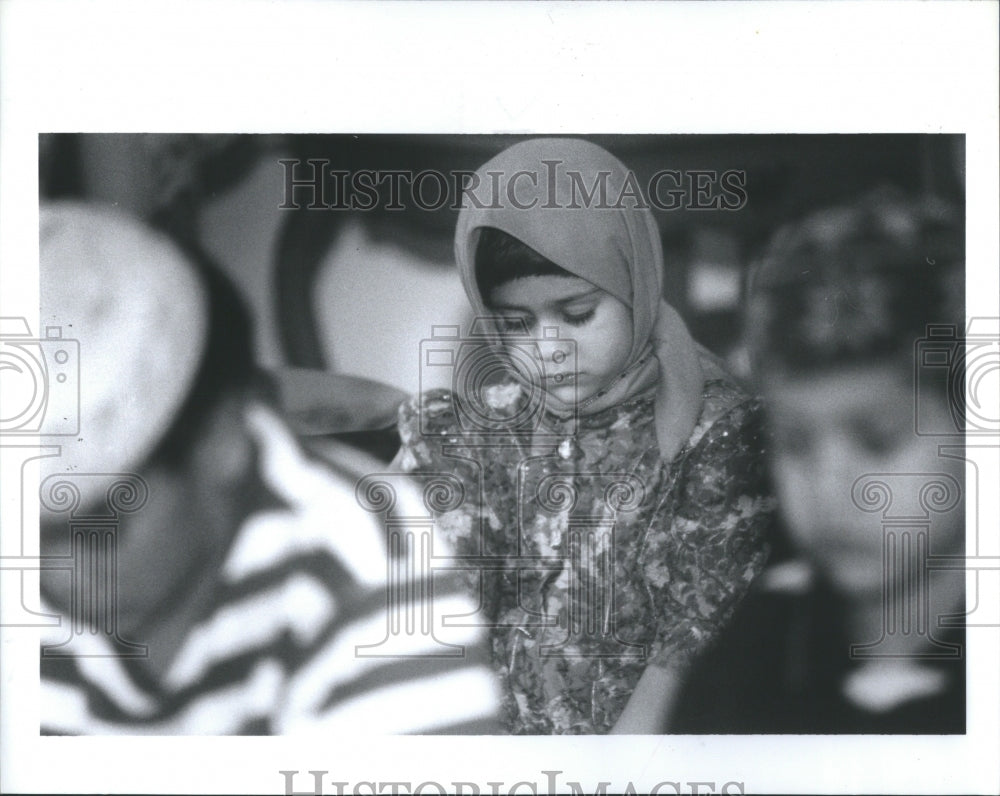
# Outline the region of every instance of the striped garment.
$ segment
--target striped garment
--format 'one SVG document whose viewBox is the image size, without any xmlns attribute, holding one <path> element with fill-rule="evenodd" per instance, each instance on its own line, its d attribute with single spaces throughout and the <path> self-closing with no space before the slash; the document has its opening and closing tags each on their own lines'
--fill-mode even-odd
<svg viewBox="0 0 1000 796">
<path fill-rule="evenodd" d="M 419 570 L 387 556 L 382 518 L 363 510 L 354 496 L 355 482 L 306 457 L 281 421 L 267 409 L 255 408 L 249 418 L 259 442 L 262 479 L 284 505 L 253 515 L 238 532 L 226 558 L 213 606 L 185 637 L 163 677 L 155 679 L 143 659 L 116 656 L 108 636 L 86 632 L 73 638 L 72 656 L 48 658 L 44 648 L 66 642 L 69 620 L 42 633 L 40 725 L 42 734 L 280 734 L 345 731 L 376 734 L 494 732 L 498 699 L 480 628 L 448 625 L 445 618 L 473 614 L 476 609 L 457 582 L 440 577 L 419 578 Z M 399 515 L 427 514 L 411 494 L 398 496 Z M 395 573 L 401 576 L 396 590 L 386 588 Z M 433 602 L 424 599 L 433 586 Z M 434 554 L 443 552 L 435 540 Z"/>
</svg>

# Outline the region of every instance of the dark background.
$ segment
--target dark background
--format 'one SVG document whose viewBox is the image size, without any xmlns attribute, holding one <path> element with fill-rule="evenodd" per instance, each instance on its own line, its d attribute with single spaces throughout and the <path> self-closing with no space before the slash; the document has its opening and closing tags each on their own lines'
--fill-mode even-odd
<svg viewBox="0 0 1000 796">
<path fill-rule="evenodd" d="M 417 341 L 426 329 L 407 329 L 403 308 L 390 306 L 359 339 L 371 341 L 371 351 L 336 352 L 336 318 L 329 318 L 331 304 L 316 293 L 337 237 L 351 224 L 363 229 L 372 251 L 357 251 L 357 268 L 368 267 L 378 280 L 379 243 L 419 260 L 430 283 L 456 281 L 451 252 L 457 210 L 449 206 L 432 212 L 412 205 L 402 210 L 352 210 L 280 209 L 286 200 L 284 159 L 324 158 L 335 169 L 473 170 L 509 144 L 530 136 L 458 135 L 345 135 L 53 134 L 40 136 L 40 185 L 43 198 L 77 197 L 115 203 L 170 228 L 176 235 L 193 239 L 210 252 L 244 292 L 258 319 L 257 347 L 261 363 L 359 371 L 358 361 L 372 365 L 359 375 L 380 376 L 408 390 L 412 377 L 400 376 L 391 359 L 379 365 L 380 351 L 390 349 L 393 338 Z M 748 266 L 776 228 L 811 211 L 883 185 L 940 196 L 961 204 L 964 198 L 964 136 L 955 135 L 583 135 L 610 150 L 636 172 L 644 188 L 650 176 L 663 169 L 745 172 L 747 202 L 737 210 L 654 210 L 661 229 L 667 267 L 664 292 L 689 323 L 696 338 L 725 357 L 739 356 L 739 293 Z M 411 300 L 433 304 L 437 294 L 415 285 Z M 338 291 L 336 280 L 323 289 Z"/>
</svg>

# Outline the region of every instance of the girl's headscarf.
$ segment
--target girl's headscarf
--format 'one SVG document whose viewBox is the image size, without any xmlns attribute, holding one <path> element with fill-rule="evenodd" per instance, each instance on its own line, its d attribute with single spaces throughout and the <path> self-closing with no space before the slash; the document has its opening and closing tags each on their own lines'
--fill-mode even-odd
<svg viewBox="0 0 1000 796">
<path fill-rule="evenodd" d="M 656 430 L 662 458 L 671 460 L 689 438 L 702 408 L 703 377 L 697 348 L 680 316 L 662 297 L 663 256 L 658 229 L 635 174 L 603 148 L 584 140 L 548 138 L 525 141 L 509 148 L 478 169 L 467 192 L 457 225 L 455 244 L 456 257 L 465 290 L 477 314 L 489 315 L 475 277 L 475 255 L 481 227 L 492 227 L 512 235 L 566 271 L 590 282 L 623 302 L 632 311 L 632 345 L 626 368 L 605 390 L 575 408 L 580 414 L 592 414 L 656 389 Z M 573 410 L 548 398 L 546 408 Z"/>
</svg>

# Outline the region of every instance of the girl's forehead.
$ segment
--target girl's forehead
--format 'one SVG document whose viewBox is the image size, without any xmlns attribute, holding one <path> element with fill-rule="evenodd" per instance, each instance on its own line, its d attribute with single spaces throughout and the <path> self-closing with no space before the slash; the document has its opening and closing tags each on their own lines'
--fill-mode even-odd
<svg viewBox="0 0 1000 796">
<path fill-rule="evenodd" d="M 539 275 L 518 278 L 501 284 L 494 289 L 488 298 L 491 305 L 498 307 L 510 307 L 531 308 L 570 303 L 574 301 L 602 295 L 604 291 L 582 278 L 569 275 Z"/>
</svg>

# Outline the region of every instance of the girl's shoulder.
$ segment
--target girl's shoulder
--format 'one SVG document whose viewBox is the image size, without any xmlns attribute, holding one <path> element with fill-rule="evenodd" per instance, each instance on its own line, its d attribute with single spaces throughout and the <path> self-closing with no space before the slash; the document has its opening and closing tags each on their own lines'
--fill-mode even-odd
<svg viewBox="0 0 1000 796">
<path fill-rule="evenodd" d="M 408 472 L 429 468 L 445 468 L 461 477 L 470 476 L 458 472 L 462 466 L 459 461 L 478 460 L 482 454 L 473 452 L 484 448 L 510 447 L 511 438 L 515 433 L 504 420 L 508 413 L 507 399 L 512 396 L 487 393 L 480 402 L 464 399 L 453 391 L 439 388 L 411 396 L 400 405 L 397 426 L 401 446 L 392 467 Z"/>
<path fill-rule="evenodd" d="M 731 431 L 738 431 L 750 423 L 758 420 L 762 410 L 760 399 L 738 378 L 731 373 L 717 357 L 707 351 L 701 350 L 701 362 L 705 377 L 702 409 L 697 423 L 688 442 L 688 447 L 694 447 L 709 431 L 713 436 Z"/>
<path fill-rule="evenodd" d="M 406 445 L 412 438 L 431 434 L 449 433 L 460 428 L 454 392 L 446 389 L 439 388 L 410 396 L 399 408 L 398 427 L 402 442 Z"/>
<path fill-rule="evenodd" d="M 504 382 L 483 387 L 476 396 L 461 396 L 451 390 L 439 388 L 417 394 L 404 401 L 399 410 L 398 425 L 402 443 L 406 444 L 416 437 L 429 437 L 452 436 L 471 441 L 482 435 L 494 437 L 510 430 L 512 421 L 516 419 L 526 400 L 525 390 L 515 382 Z"/>
<path fill-rule="evenodd" d="M 436 467 L 441 459 L 441 444 L 456 440 L 460 427 L 458 422 L 453 392 L 443 389 L 436 389 L 410 396 L 399 407 L 397 425 L 400 447 L 392 466 L 406 473 L 429 467 Z"/>
</svg>

